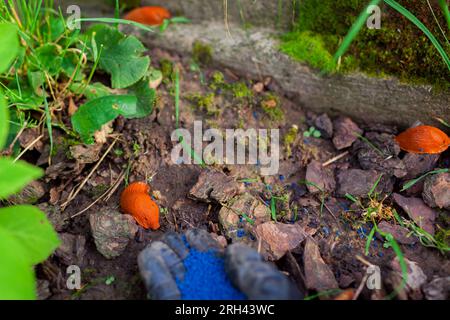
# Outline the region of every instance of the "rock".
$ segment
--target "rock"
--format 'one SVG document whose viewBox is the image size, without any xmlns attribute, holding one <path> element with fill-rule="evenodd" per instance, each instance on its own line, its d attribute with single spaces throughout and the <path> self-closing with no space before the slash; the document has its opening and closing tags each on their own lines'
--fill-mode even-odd
<svg viewBox="0 0 450 320">
<path fill-rule="evenodd" d="M 336 195 L 343 197 L 347 193 L 357 197 L 367 198 L 370 191 L 375 184 L 379 177 L 381 173 L 374 170 L 347 169 L 349 170 L 340 170 L 337 175 L 337 184 Z M 379 193 L 388 193 L 392 192 L 393 188 L 393 179 L 384 175 L 383 175 L 378 184 L 375 191 Z"/>
<path fill-rule="evenodd" d="M 255 229 L 255 234 L 258 240 L 260 240 L 263 251 L 263 255 L 267 258 L 272 261 L 278 260 L 285 255 L 287 251 L 293 250 L 299 246 L 306 237 L 306 234 L 301 226 L 297 224 L 287 224 L 271 222 L 267 222 L 257 226 Z"/>
<path fill-rule="evenodd" d="M 306 241 L 303 257 L 304 268 L 305 282 L 307 289 L 314 290 L 319 292 L 332 289 L 336 289 L 339 287 L 337 282 L 332 271 L 326 263 L 322 260 L 319 249 L 312 239 L 308 238 Z"/>
<path fill-rule="evenodd" d="M 367 170 L 371 169 L 401 178 L 407 174 L 406 168 L 402 160 L 397 157 L 400 152 L 400 149 L 398 145 L 395 141 L 395 136 L 390 134 L 384 133 L 369 132 L 365 134 L 366 141 L 359 140 L 353 144 L 353 151 L 357 154 L 359 163 L 363 169 Z"/>
<path fill-rule="evenodd" d="M 34 128 L 29 128 L 25 130 L 19 135 L 18 140 L 20 144 L 20 146 L 24 148 L 29 147 L 28 151 L 29 150 L 36 150 L 42 153 L 44 145 L 41 138 L 40 140 L 39 137 L 41 135 L 39 126 L 38 126 Z"/>
<path fill-rule="evenodd" d="M 201 173 L 196 184 L 192 188 L 189 193 L 190 197 L 196 200 L 207 202 L 215 201 L 220 203 L 224 203 L 231 199 L 239 192 L 240 188 L 239 184 L 231 177 L 226 176 L 225 174 L 219 171 L 213 170 L 206 170 Z"/>
<path fill-rule="evenodd" d="M 67 224 L 70 218 L 70 217 L 67 211 L 61 211 L 60 207 L 55 205 L 50 205 L 47 203 L 42 203 L 38 205 L 39 209 L 46 213 L 46 216 L 57 232 L 59 232 L 63 231 Z"/>
<path fill-rule="evenodd" d="M 424 189 L 422 195 L 422 197 L 426 204 L 433 208 L 443 208 L 450 209 L 450 172 L 441 173 L 432 175 L 425 178 L 424 185 Z"/>
<path fill-rule="evenodd" d="M 41 198 L 45 195 L 45 188 L 43 183 L 39 181 L 33 181 L 30 183 L 23 189 L 17 194 L 13 195 L 7 199 L 10 201 L 10 202 L 17 205 L 22 204 L 34 204 Z"/>
<path fill-rule="evenodd" d="M 226 248 L 228 245 L 228 243 L 225 237 L 221 235 L 217 235 L 216 233 L 210 233 L 211 237 L 216 241 L 218 242 L 221 248 Z"/>
<path fill-rule="evenodd" d="M 86 251 L 85 247 L 86 241 L 85 237 L 81 235 L 74 235 L 67 233 L 60 233 L 59 238 L 62 244 L 56 249 L 55 254 L 60 260 L 63 264 L 68 265 L 82 265 L 84 257 Z"/>
<path fill-rule="evenodd" d="M 422 290 L 423 290 L 425 297 L 428 300 L 448 300 L 450 297 L 450 276 L 446 277 L 435 278 L 430 282 L 428 284 L 424 285 Z"/>
<path fill-rule="evenodd" d="M 134 219 L 131 215 L 122 214 L 117 210 L 110 208 L 105 208 L 97 213 L 92 214 L 89 216 L 89 220 L 92 232 L 97 249 L 100 253 L 108 259 L 114 258 L 120 255 L 125 249 L 130 239 L 133 239 L 138 229 Z"/>
<path fill-rule="evenodd" d="M 333 124 L 331 120 L 326 113 L 324 113 L 316 118 L 314 122 L 315 127 L 321 132 L 323 138 L 328 139 L 332 137 L 333 135 Z"/>
<path fill-rule="evenodd" d="M 363 132 L 358 126 L 357 124 L 353 122 L 350 118 L 346 117 L 339 117 L 333 122 L 334 134 L 332 141 L 336 149 L 340 150 L 351 146 L 356 139 L 358 139 L 358 133 L 360 136 Z"/>
<path fill-rule="evenodd" d="M 423 154 L 407 153 L 402 159 L 406 169 L 407 173 L 404 179 L 412 179 L 432 170 L 435 166 L 439 158 L 440 154 Z"/>
<path fill-rule="evenodd" d="M 88 145 L 78 144 L 80 145 L 75 145 L 70 147 L 70 152 L 72 156 L 77 162 L 85 164 L 91 163 L 95 162 L 99 160 L 99 155 L 103 145 L 99 144 Z"/>
<path fill-rule="evenodd" d="M 307 189 L 308 187 L 309 192 L 313 193 L 322 192 L 320 191 L 327 192 L 331 192 L 335 190 L 336 184 L 335 180 L 334 173 L 331 168 L 324 168 L 320 162 L 313 160 L 308 164 L 306 172 L 306 180 L 318 186 L 321 190 L 316 187 L 313 185 L 307 184 Z"/>
<path fill-rule="evenodd" d="M 384 233 L 390 233 L 394 237 L 396 241 L 402 244 L 413 244 L 417 242 L 419 240 L 413 235 L 409 235 L 410 231 L 409 230 L 405 228 L 395 224 L 391 224 L 386 221 L 383 221 L 378 224 L 378 229 Z M 384 240 L 384 237 L 380 236 L 380 239 Z"/>
<path fill-rule="evenodd" d="M 50 285 L 49 281 L 40 279 L 37 279 L 37 289 L 36 287 L 37 292 L 37 296 L 38 300 L 45 300 L 49 298 L 52 295 L 50 289 Z"/>
<path fill-rule="evenodd" d="M 404 197 L 400 194 L 394 193 L 393 197 L 395 201 L 408 215 L 417 225 L 432 235 L 435 233 L 435 229 L 434 222 L 437 216 L 437 213 L 425 204 L 422 199 L 414 197 Z"/>
<path fill-rule="evenodd" d="M 408 272 L 406 281 L 406 285 L 402 287 L 401 285 L 403 277 L 401 267 L 397 256 L 390 265 L 393 271 L 388 274 L 386 281 L 392 288 L 400 288 L 397 294 L 397 298 L 401 300 L 407 300 L 409 296 L 412 300 L 419 300 L 423 298 L 421 291 L 421 287 L 426 283 L 427 279 L 426 275 L 417 263 L 404 258 L 404 260 L 407 266 Z"/>
<path fill-rule="evenodd" d="M 225 236 L 233 241 L 252 243 L 253 241 L 248 231 L 252 229 L 251 225 L 242 214 L 246 214 L 248 218 L 252 219 L 254 224 L 257 225 L 271 220 L 271 213 L 269 208 L 249 193 L 245 193 L 233 199 L 226 206 L 222 207 L 219 213 L 219 223 L 224 232 Z"/>
</svg>

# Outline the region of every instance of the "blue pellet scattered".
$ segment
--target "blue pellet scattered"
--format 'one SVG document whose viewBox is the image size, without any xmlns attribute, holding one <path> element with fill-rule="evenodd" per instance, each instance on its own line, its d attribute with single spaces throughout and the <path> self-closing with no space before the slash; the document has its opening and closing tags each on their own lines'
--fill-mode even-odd
<svg viewBox="0 0 450 320">
<path fill-rule="evenodd" d="M 243 229 L 238 229 L 237 232 L 237 236 L 240 238 L 244 236 L 245 234 L 245 230 Z"/>
<path fill-rule="evenodd" d="M 279 175 L 279 179 L 280 181 L 284 181 L 285 180 L 285 176 L 283 175 Z"/>
<path fill-rule="evenodd" d="M 252 184 L 249 182 L 244 182 L 244 186 L 248 187 L 249 186 Z"/>
<path fill-rule="evenodd" d="M 322 228 L 323 231 L 326 237 L 327 236 L 330 234 L 329 228 L 325 226 L 323 227 Z"/>
<path fill-rule="evenodd" d="M 184 263 L 186 270 L 185 276 L 183 281 L 176 280 L 178 286 L 183 300 L 242 300 L 246 299 L 245 295 L 233 286 L 225 273 L 224 264 L 224 259 L 218 256 L 213 251 L 202 252 L 192 248 Z"/>
<path fill-rule="evenodd" d="M 384 256 L 384 253 L 380 251 L 378 254 L 381 258 L 382 257 Z"/>
<path fill-rule="evenodd" d="M 254 118 L 254 119 L 258 120 L 259 116 L 258 118 L 258 115 L 256 111 L 253 111 L 252 114 Z"/>
</svg>

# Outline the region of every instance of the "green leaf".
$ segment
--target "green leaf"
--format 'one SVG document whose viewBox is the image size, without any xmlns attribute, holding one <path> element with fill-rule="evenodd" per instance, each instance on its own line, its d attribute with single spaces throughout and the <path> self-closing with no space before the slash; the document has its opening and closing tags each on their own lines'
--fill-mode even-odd
<svg viewBox="0 0 450 320">
<path fill-rule="evenodd" d="M 9 112 L 5 101 L 0 91 L 0 150 L 2 150 L 4 146 L 6 139 L 8 135 L 9 123 Z"/>
<path fill-rule="evenodd" d="M 150 64 L 150 60 L 148 56 L 142 56 L 146 49 L 142 43 L 134 36 L 126 36 L 116 29 L 107 25 L 100 24 L 92 27 L 88 30 L 88 35 L 94 36 L 97 47 L 103 47 L 99 63 L 100 68 L 111 74 L 112 88 L 126 88 L 136 83 L 145 76 Z"/>
<path fill-rule="evenodd" d="M 137 98 L 133 95 L 113 95 L 96 98 L 80 106 L 76 113 L 71 118 L 73 129 L 78 132 L 85 143 L 93 143 L 92 135 L 95 131 L 100 130 L 103 125 L 115 119 L 118 115 L 131 116 L 135 114 L 137 107 Z"/>
<path fill-rule="evenodd" d="M 130 93 L 134 93 L 137 98 L 137 106 L 136 111 L 132 114 L 128 115 L 127 118 L 137 118 L 144 117 L 148 115 L 152 112 L 154 104 L 156 92 L 155 90 L 149 87 L 149 78 L 145 77 L 135 85 L 130 88 Z"/>
<path fill-rule="evenodd" d="M 53 76 L 57 75 L 60 71 L 62 67 L 63 58 L 62 58 L 60 50 L 58 46 L 53 44 L 45 44 L 35 50 L 35 57 L 32 61 L 38 69 L 46 72 L 50 75 Z"/>
<path fill-rule="evenodd" d="M 23 161 L 18 161 L 14 163 L 12 159 L 8 158 L 0 158 L 0 199 L 5 199 L 9 196 L 20 191 L 24 187 L 30 182 L 42 176 L 43 173 L 41 169 L 33 166 Z"/>
<path fill-rule="evenodd" d="M 88 100 L 92 100 L 101 97 L 108 96 L 112 94 L 112 91 L 106 86 L 101 83 L 97 82 L 84 86 L 86 85 L 82 83 L 72 83 L 69 88 L 70 90 L 76 94 L 83 94 Z"/>
<path fill-rule="evenodd" d="M 14 24 L 8 23 L 0 23 L 0 73 L 2 73 L 7 70 L 7 69 L 16 57 L 18 53 L 19 49 L 19 41 L 17 33 L 17 28 Z"/>
<path fill-rule="evenodd" d="M 21 245 L 26 251 L 24 257 L 26 257 L 30 265 L 38 264 L 43 261 L 59 246 L 60 242 L 55 231 L 44 213 L 34 206 L 28 205 L 20 205 L 16 206 L 12 206 L 0 209 L 0 227 L 18 240 Z"/>
<path fill-rule="evenodd" d="M 26 258 L 27 251 L 20 244 L 16 238 L 7 231 L 0 225 L 0 300 L 35 299 L 36 294 L 34 274 L 32 266 Z"/>
<path fill-rule="evenodd" d="M 34 92 L 36 94 L 40 96 L 43 94 L 42 87 L 44 83 L 44 73 L 40 71 L 31 71 L 27 73 L 27 75 L 29 84 Z"/>
</svg>

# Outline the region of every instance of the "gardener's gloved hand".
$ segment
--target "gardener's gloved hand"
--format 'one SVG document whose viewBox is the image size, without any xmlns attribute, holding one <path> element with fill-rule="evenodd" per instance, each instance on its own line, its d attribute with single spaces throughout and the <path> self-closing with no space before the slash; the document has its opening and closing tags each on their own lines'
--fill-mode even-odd
<svg viewBox="0 0 450 320">
<path fill-rule="evenodd" d="M 166 233 L 160 241 L 153 242 L 141 252 L 138 258 L 139 268 L 151 299 L 247 299 L 297 299 L 301 297 L 297 289 L 289 279 L 272 265 L 263 261 L 261 256 L 253 249 L 241 244 L 233 244 L 223 250 L 218 243 L 206 231 L 198 229 L 190 229 L 183 236 L 173 232 Z"/>
</svg>

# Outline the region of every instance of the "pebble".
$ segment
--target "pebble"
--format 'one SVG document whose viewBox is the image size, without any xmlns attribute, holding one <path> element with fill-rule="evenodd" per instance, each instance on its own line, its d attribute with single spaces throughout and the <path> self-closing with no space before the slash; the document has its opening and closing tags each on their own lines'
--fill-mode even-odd
<svg viewBox="0 0 450 320">
<path fill-rule="evenodd" d="M 333 135 L 332 141 L 336 149 L 340 150 L 351 146 L 358 138 L 356 134 L 362 135 L 363 131 L 358 127 L 359 126 L 348 117 L 338 117 L 333 123 L 334 133 L 334 137 Z"/>
<path fill-rule="evenodd" d="M 425 178 L 423 191 L 422 196 L 423 199 L 426 204 L 433 208 L 441 208 L 450 209 L 450 172 L 445 172 L 447 173 L 442 173 L 431 175 Z"/>
</svg>

